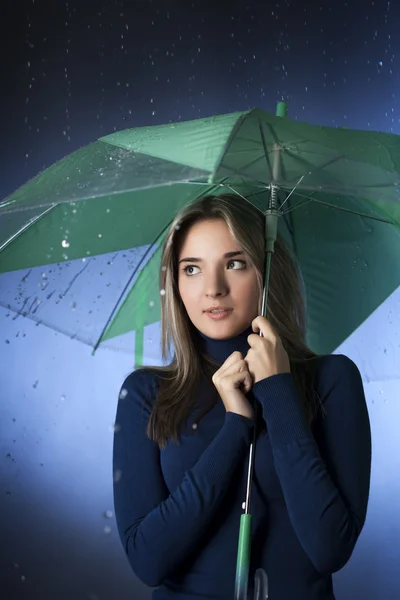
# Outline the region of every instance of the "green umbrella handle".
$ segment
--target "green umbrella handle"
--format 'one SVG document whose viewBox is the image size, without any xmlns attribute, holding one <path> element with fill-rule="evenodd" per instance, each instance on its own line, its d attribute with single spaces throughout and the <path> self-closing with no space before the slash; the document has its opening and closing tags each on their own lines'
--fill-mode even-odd
<svg viewBox="0 0 400 600">
<path fill-rule="evenodd" d="M 247 600 L 248 577 L 249 573 L 250 557 L 251 527 L 251 522 L 252 514 L 241 514 L 240 524 L 237 559 L 235 587 L 235 593 L 234 600 Z"/>
</svg>

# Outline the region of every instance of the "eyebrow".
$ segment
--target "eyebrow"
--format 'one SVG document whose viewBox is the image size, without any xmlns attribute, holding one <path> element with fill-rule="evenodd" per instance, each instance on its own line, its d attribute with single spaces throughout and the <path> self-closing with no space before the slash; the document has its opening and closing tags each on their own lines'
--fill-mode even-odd
<svg viewBox="0 0 400 600">
<path fill-rule="evenodd" d="M 225 259 L 234 257 L 240 255 L 244 255 L 244 251 L 232 251 L 225 253 L 223 256 Z M 203 258 L 193 257 L 188 257 L 181 259 L 178 264 L 182 263 L 183 262 L 203 262 Z"/>
</svg>

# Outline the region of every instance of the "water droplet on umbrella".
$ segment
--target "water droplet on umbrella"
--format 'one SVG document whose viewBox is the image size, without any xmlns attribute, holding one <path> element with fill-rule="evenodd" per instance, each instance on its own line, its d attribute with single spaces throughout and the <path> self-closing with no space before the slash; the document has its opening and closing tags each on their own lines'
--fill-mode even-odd
<svg viewBox="0 0 400 600">
<path fill-rule="evenodd" d="M 69 246 L 69 242 L 67 240 L 63 240 L 61 244 L 63 247 L 68 248 Z"/>
</svg>

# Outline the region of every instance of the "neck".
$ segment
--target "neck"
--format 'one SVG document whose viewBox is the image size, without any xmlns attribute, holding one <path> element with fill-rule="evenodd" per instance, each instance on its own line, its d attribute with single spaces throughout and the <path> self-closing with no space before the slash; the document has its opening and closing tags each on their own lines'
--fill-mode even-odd
<svg viewBox="0 0 400 600">
<path fill-rule="evenodd" d="M 196 328 L 196 332 L 201 350 L 206 354 L 221 364 L 235 351 L 239 351 L 245 357 L 250 347 L 247 339 L 250 334 L 254 333 L 250 324 L 245 330 L 231 338 L 223 339 L 215 339 L 206 335 Z"/>
</svg>

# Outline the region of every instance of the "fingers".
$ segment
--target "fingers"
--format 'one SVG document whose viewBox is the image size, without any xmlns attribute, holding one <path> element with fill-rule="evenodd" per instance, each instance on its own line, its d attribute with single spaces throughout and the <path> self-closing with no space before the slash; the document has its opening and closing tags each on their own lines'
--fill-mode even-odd
<svg viewBox="0 0 400 600">
<path fill-rule="evenodd" d="M 223 385 L 223 381 L 229 381 L 236 384 L 240 383 L 246 390 L 251 389 L 252 385 L 252 377 L 248 370 L 248 366 L 241 353 L 236 351 L 227 359 L 217 372 L 213 375 L 212 380 L 215 385 Z"/>
<path fill-rule="evenodd" d="M 240 351 L 235 351 L 229 356 L 221 366 L 219 370 L 221 373 L 225 373 L 226 371 L 231 370 L 231 366 L 235 364 L 240 361 L 244 360 L 242 355 Z"/>
<path fill-rule="evenodd" d="M 232 355 L 229 356 L 223 364 L 214 375 L 213 378 L 220 378 L 230 374 L 230 373 L 242 371 L 245 368 L 247 368 L 247 365 L 244 360 L 241 353 L 239 351 L 235 351 Z"/>
</svg>

